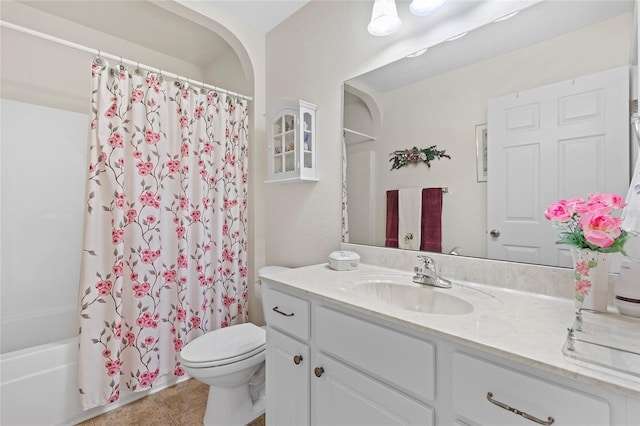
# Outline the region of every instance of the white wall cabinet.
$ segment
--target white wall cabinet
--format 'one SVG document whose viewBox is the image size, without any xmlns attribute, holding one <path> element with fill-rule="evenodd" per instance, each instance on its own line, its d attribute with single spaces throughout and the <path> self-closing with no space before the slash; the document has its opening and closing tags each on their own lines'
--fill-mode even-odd
<svg viewBox="0 0 640 426">
<path fill-rule="evenodd" d="M 274 104 L 267 113 L 268 125 L 268 178 L 267 183 L 282 183 L 306 181 L 317 181 L 316 174 L 316 105 L 301 100 L 293 101 L 285 100 Z"/>
<path fill-rule="evenodd" d="M 434 424 L 479 425 L 631 425 L 638 421 L 640 401 L 596 386 L 591 386 L 416 330 L 324 300 L 316 299 L 306 294 L 263 279 L 262 290 L 267 326 L 267 411 L 266 420 L 268 425 L 430 425 Z M 295 356 L 301 356 L 303 360 L 296 365 Z"/>
</svg>

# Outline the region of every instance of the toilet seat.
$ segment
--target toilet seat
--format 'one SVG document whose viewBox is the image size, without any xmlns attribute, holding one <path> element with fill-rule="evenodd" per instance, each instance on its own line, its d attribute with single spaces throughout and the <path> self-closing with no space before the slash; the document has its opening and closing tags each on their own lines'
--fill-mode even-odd
<svg viewBox="0 0 640 426">
<path fill-rule="evenodd" d="M 215 330 L 207 333 L 195 339 L 184 347 L 180 354 L 181 361 L 184 366 L 196 368 L 206 368 L 232 364 L 252 357 L 264 351 L 266 342 L 266 335 L 263 329 L 251 323 L 245 323 Z"/>
<path fill-rule="evenodd" d="M 181 361 L 182 365 L 186 367 L 197 368 L 201 368 L 218 367 L 231 364 L 237 363 L 244 360 L 252 357 L 265 351 L 265 345 L 248 353 L 233 357 L 225 358 L 227 359 L 209 361 L 195 362 L 184 358 L 184 354 L 181 354 Z"/>
</svg>

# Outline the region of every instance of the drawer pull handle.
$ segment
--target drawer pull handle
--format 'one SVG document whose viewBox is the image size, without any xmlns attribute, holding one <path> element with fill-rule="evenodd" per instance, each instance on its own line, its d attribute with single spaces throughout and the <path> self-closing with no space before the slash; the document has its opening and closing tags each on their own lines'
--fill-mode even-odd
<svg viewBox="0 0 640 426">
<path fill-rule="evenodd" d="M 545 421 L 514 408 L 502 402 L 493 399 L 493 392 L 488 392 L 486 397 L 488 401 L 506 410 L 523 417 L 526 419 L 542 425 L 552 425 L 555 421 L 553 417 L 549 416 L 547 420 Z"/>
<path fill-rule="evenodd" d="M 284 316 L 290 317 L 295 315 L 293 314 L 295 313 L 286 313 L 279 310 L 277 306 L 273 308 L 273 311 L 278 313 Z"/>
<path fill-rule="evenodd" d="M 317 367 L 314 369 L 314 373 L 316 377 L 320 377 L 322 376 L 324 372 L 324 368 L 322 367 Z"/>
<path fill-rule="evenodd" d="M 295 355 L 293 359 L 293 360 L 296 365 L 298 365 L 302 362 L 303 358 L 301 355 Z"/>
</svg>

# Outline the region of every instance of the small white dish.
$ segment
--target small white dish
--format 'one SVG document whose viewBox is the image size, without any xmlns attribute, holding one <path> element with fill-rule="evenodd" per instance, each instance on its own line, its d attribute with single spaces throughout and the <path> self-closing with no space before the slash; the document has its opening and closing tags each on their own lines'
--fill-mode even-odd
<svg viewBox="0 0 640 426">
<path fill-rule="evenodd" d="M 619 298 L 619 296 L 614 299 L 614 303 L 620 314 L 640 318 L 640 302 L 635 302 L 627 300 L 623 300 Z"/>
</svg>

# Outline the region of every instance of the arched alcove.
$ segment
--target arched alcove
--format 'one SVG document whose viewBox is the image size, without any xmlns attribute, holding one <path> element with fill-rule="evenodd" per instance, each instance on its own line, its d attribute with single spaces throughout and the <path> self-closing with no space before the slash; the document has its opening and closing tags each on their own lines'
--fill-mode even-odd
<svg viewBox="0 0 640 426">
<path fill-rule="evenodd" d="M 343 111 L 343 125 L 345 133 L 345 140 L 348 145 L 365 142 L 374 141 L 378 130 L 382 123 L 382 115 L 375 100 L 369 93 L 354 86 L 344 83 Z"/>
</svg>

